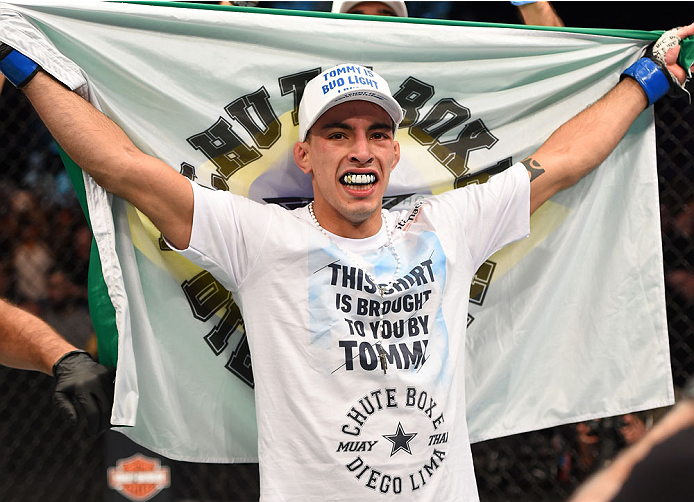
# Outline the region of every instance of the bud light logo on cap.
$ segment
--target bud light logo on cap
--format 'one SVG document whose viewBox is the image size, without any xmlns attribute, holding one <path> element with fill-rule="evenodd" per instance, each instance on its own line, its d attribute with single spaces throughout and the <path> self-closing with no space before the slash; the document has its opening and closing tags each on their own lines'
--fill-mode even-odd
<svg viewBox="0 0 694 502">
<path fill-rule="evenodd" d="M 389 114 L 393 121 L 395 130 L 403 117 L 403 111 L 397 101 L 393 98 L 386 80 L 374 71 L 361 65 L 351 64 L 342 64 L 324 71 L 306 84 L 299 108 L 299 140 L 304 141 L 312 125 L 330 108 L 346 101 L 359 100 L 368 101 L 379 105 Z"/>
<path fill-rule="evenodd" d="M 359 88 L 370 87 L 375 89 L 379 89 L 379 84 L 374 73 L 372 71 L 362 67 L 353 65 L 343 65 L 323 73 L 322 76 L 324 82 L 322 86 L 323 94 L 327 94 L 334 89 L 338 94 L 347 91 Z"/>
</svg>

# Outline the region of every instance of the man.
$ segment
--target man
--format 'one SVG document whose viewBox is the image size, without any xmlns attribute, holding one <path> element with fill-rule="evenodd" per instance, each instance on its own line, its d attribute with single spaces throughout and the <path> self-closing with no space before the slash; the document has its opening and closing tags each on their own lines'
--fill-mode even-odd
<svg viewBox="0 0 694 502">
<path fill-rule="evenodd" d="M 408 12 L 407 7 L 404 1 L 334 1 L 332 4 L 332 12 L 368 15 L 375 16 L 408 17 Z M 517 6 L 519 14 L 524 23 L 528 25 L 547 26 L 564 26 L 563 22 L 554 9 L 549 1 L 525 0 L 519 1 L 511 1 L 513 5 Z"/>
<path fill-rule="evenodd" d="M 97 364 L 86 351 L 80 350 L 65 340 L 41 319 L 5 301 L 0 298 L 0 364 L 19 369 L 39 371 L 55 377 L 56 383 L 53 399 L 54 404 L 71 425 L 75 426 L 82 420 L 86 421 L 88 435 L 93 436 L 108 428 L 113 398 L 114 369 Z"/>
<path fill-rule="evenodd" d="M 382 198 L 401 153 L 394 135 L 403 113 L 381 76 L 362 66 L 346 64 L 326 70 L 306 85 L 299 109 L 299 140 L 292 149 L 296 165 L 313 180 L 314 202 L 291 213 L 277 206 L 264 206 L 224 191 L 208 191 L 190 182 L 161 161 L 141 153 L 115 124 L 15 51 L 9 53 L 16 63 L 0 67 L 4 72 L 18 74 L 11 82 L 20 85 L 67 154 L 105 189 L 131 202 L 152 220 L 173 248 L 212 273 L 234 296 L 243 313 L 253 359 L 263 500 L 338 500 L 375 498 L 450 501 L 478 499 L 465 420 L 464 361 L 466 306 L 457 300 L 467 295 L 474 272 L 495 250 L 529 233 L 529 215 L 556 192 L 570 186 L 604 160 L 645 107 L 667 91 L 669 77 L 684 82 L 684 70 L 674 63 L 679 40 L 671 31 L 658 45 L 662 68 L 646 57 L 627 70 L 626 77 L 605 97 L 557 130 L 533 156 L 492 178 L 488 183 L 452 191 L 417 204 L 412 210 L 395 214 L 382 209 Z M 681 39 L 694 34 L 694 24 L 677 31 Z M 137 170 L 140 182 L 134 183 L 131 173 Z"/>
<path fill-rule="evenodd" d="M 375 15 L 395 17 L 407 17 L 408 13 L 406 5 L 404 1 L 334 1 L 332 4 L 332 12 L 339 13 L 346 13 L 368 15 L 376 16 Z"/>
<path fill-rule="evenodd" d="M 526 25 L 547 26 L 553 26 L 560 27 L 565 25 L 552 5 L 549 1 L 524 0 L 512 1 L 510 2 L 518 8 L 518 12 L 522 20 Z"/>
<path fill-rule="evenodd" d="M 87 350 L 92 344 L 93 330 L 90 316 L 87 307 L 78 303 L 78 297 L 80 290 L 70 279 L 65 271 L 56 268 L 48 275 L 47 284 L 47 295 L 42 318 L 61 335 L 76 347 Z"/>
<path fill-rule="evenodd" d="M 612 463 L 585 482 L 572 496 L 571 502 L 629 502 L 652 501 L 677 502 L 690 499 L 692 491 L 691 465 L 694 460 L 694 379 L 685 388 L 679 401 L 654 427 L 616 457 Z"/>
</svg>

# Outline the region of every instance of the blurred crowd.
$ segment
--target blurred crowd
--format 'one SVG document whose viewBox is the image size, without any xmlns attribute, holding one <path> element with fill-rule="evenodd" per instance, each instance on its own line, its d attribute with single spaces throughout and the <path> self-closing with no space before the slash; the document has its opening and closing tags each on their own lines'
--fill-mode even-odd
<svg viewBox="0 0 694 502">
<path fill-rule="evenodd" d="M 0 157 L 3 161 L 5 175 L 0 181 L 0 270 L 0 296 L 44 319 L 75 346 L 94 353 L 96 345 L 87 303 L 87 275 L 92 236 L 67 175 L 62 167 L 56 146 L 18 91 L 7 84 L 0 95 L 0 107 L 3 111 L 0 127 Z"/>
</svg>

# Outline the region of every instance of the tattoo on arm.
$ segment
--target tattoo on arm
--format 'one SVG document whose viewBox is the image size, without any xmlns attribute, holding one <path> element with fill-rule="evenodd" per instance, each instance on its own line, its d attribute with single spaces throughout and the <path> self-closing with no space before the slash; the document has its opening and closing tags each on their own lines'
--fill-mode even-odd
<svg viewBox="0 0 694 502">
<path fill-rule="evenodd" d="M 526 170 L 530 173 L 530 182 L 534 181 L 538 177 L 544 173 L 545 173 L 545 170 L 541 168 L 541 164 L 535 160 L 531 157 L 529 157 L 524 160 L 521 163 L 525 166 Z"/>
</svg>

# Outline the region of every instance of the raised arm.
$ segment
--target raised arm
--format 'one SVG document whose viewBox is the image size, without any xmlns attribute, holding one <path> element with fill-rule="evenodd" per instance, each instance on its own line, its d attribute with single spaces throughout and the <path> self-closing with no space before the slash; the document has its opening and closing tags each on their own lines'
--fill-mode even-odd
<svg viewBox="0 0 694 502">
<path fill-rule="evenodd" d="M 119 127 L 85 100 L 65 87 L 42 70 L 23 88 L 24 92 L 55 139 L 71 158 L 101 186 L 108 191 L 128 201 L 148 216 L 157 228 L 178 248 L 185 248 L 189 243 L 192 225 L 193 205 L 192 189 L 187 179 L 160 160 L 139 151 Z"/>
<path fill-rule="evenodd" d="M 565 25 L 549 1 L 544 1 L 512 1 L 511 3 L 517 6 L 520 15 L 524 23 L 528 25 L 545 26 L 552 26 L 561 27 Z"/>
<path fill-rule="evenodd" d="M 657 92 L 653 92 L 654 79 L 666 79 L 658 81 L 661 93 L 667 92 L 667 79 L 664 72 L 657 74 L 649 67 L 644 67 L 642 63 L 637 69 L 634 78 L 629 77 L 625 78 L 605 96 L 557 129 L 533 155 L 523 161 L 529 174 L 531 182 L 531 213 L 557 192 L 571 186 L 598 166 L 612 151 L 623 137 L 635 119 L 656 97 Z M 664 65 L 670 73 L 669 79 L 685 82 L 685 71 L 675 63 L 680 50 L 678 46 L 665 51 Z M 682 39 L 694 34 L 694 23 L 678 30 L 677 35 Z"/>
<path fill-rule="evenodd" d="M 0 42 L 0 70 L 14 86 L 22 89 L 55 139 L 73 160 L 101 186 L 108 191 L 130 202 L 148 216 L 155 225 L 176 247 L 184 248 L 188 245 L 192 226 L 193 194 L 190 184 L 184 177 L 161 161 L 138 150 L 119 127 L 93 106 L 42 70 L 37 63 L 6 44 Z M 55 57 L 65 57 L 58 53 Z"/>
<path fill-rule="evenodd" d="M 647 105 L 647 98 L 640 85 L 632 79 L 625 79 L 596 103 L 583 111 L 556 130 L 535 153 L 523 161 L 531 179 L 531 214 L 558 191 L 572 186 L 601 163 L 619 143 L 631 124 Z"/>
</svg>

